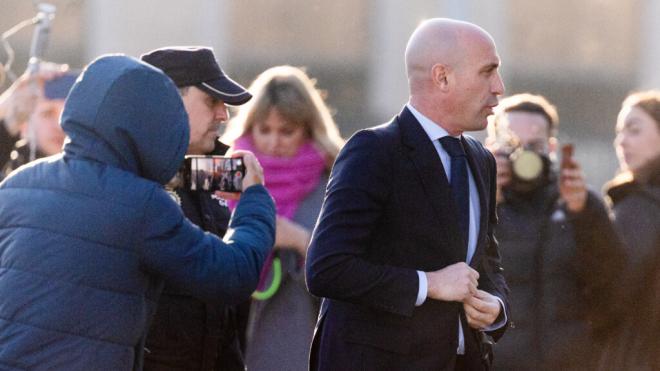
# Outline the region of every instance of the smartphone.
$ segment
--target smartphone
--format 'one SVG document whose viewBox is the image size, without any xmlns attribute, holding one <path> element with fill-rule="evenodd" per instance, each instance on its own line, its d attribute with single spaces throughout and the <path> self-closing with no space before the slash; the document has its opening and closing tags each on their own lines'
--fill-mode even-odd
<svg viewBox="0 0 660 371">
<path fill-rule="evenodd" d="M 574 168 L 575 164 L 573 160 L 574 150 L 574 145 L 571 143 L 566 144 L 562 145 L 561 150 L 561 163 L 560 165 L 561 169 L 570 168 Z"/>
<path fill-rule="evenodd" d="M 211 192 L 218 191 L 238 193 L 242 191 L 242 183 L 245 172 L 245 167 L 242 156 L 233 158 L 229 157 L 208 155 L 209 156 L 189 155 L 185 157 L 181 170 L 184 188 L 193 191 L 202 191 Z"/>
</svg>

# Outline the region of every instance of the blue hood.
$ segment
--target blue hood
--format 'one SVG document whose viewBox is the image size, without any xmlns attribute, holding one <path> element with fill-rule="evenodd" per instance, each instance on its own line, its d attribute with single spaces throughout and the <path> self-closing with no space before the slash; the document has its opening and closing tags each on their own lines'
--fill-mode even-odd
<svg viewBox="0 0 660 371">
<path fill-rule="evenodd" d="M 65 158 L 83 158 L 118 167 L 142 177 L 164 184 L 174 176 L 180 165 L 187 150 L 189 135 L 188 117 L 178 92 L 172 81 L 159 70 L 130 57 L 119 55 L 111 55 L 98 58 L 87 67 L 70 92 L 61 117 L 62 127 L 68 138 L 64 146 Z"/>
</svg>

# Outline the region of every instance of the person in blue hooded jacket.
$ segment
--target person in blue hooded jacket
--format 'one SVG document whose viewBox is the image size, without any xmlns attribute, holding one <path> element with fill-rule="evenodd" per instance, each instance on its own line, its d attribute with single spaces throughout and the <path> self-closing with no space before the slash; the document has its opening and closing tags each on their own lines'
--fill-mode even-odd
<svg viewBox="0 0 660 371">
<path fill-rule="evenodd" d="M 189 138 L 188 119 L 180 97 L 172 81 L 159 70 L 130 57 L 116 55 L 101 57 L 89 65 L 71 91 L 62 115 L 62 126 L 68 137 L 62 154 L 44 158 L 20 168 L 0 184 L 0 369 L 141 370 L 145 335 L 165 280 L 206 301 L 241 301 L 246 295 L 244 281 L 255 279 L 274 240 L 275 228 L 275 209 L 271 198 L 264 187 L 261 167 L 250 152 L 242 153 L 247 168 L 242 196 L 232 217 L 224 240 L 203 232 L 184 217 L 180 208 L 161 186 L 175 175 L 187 149 Z"/>
</svg>

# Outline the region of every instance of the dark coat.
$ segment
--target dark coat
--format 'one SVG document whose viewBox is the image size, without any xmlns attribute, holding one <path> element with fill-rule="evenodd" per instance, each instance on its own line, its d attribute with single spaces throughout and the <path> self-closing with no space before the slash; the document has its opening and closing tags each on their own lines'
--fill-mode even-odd
<svg viewBox="0 0 660 371">
<path fill-rule="evenodd" d="M 247 189 L 238 205 L 230 226 L 235 232 L 224 242 L 191 224 L 161 185 L 173 177 L 186 152 L 189 135 L 187 116 L 176 87 L 161 71 L 126 56 L 104 56 L 89 65 L 70 93 L 62 117 L 62 127 L 69 138 L 64 147 L 64 154 L 39 160 L 16 171 L 0 184 L 0 369 L 120 370 L 141 369 L 145 338 L 164 280 L 206 301 L 243 298 L 251 293 L 244 291 L 243 281 L 256 277 L 274 240 L 275 208 L 264 186 L 254 186 Z"/>
<path fill-rule="evenodd" d="M 281 284 L 275 295 L 266 301 L 252 301 L 248 331 L 248 344 L 246 358 L 247 369 L 260 371 L 303 370 L 307 368 L 310 346 L 319 308 L 319 300 L 308 293 L 304 279 L 304 267 L 301 263 L 301 256 L 294 250 L 279 249 L 276 254 L 281 259 L 283 275 Z M 327 183 L 327 176 L 322 176 L 318 185 L 301 203 L 294 216 L 293 221 L 312 231 L 318 217 Z M 281 340 L 284 336 L 286 341 Z"/>
<path fill-rule="evenodd" d="M 633 178 L 628 174 L 622 174 L 606 185 L 606 192 L 612 204 L 617 229 L 624 241 L 630 262 L 627 277 L 615 298 L 619 311 L 611 318 L 615 329 L 607 336 L 607 343 L 600 355 L 600 361 L 597 370 L 660 370 L 660 358 L 657 351 L 660 347 L 659 336 L 660 324 L 657 320 L 660 306 L 659 296 L 660 288 L 660 158 L 656 158 L 641 169 Z"/>
<path fill-rule="evenodd" d="M 2 169 L 0 169 L 0 180 L 9 175 L 13 171 L 30 161 L 30 147 L 28 141 L 25 139 L 21 139 L 16 142 L 9 156 L 8 160 Z M 35 156 L 36 160 L 37 159 L 41 158 L 46 156 L 37 149 Z"/>
<path fill-rule="evenodd" d="M 146 341 L 145 370 L 241 370 L 245 368 L 239 341 L 235 309 L 232 305 L 207 303 L 171 286 L 166 282 L 152 323 Z M 192 192 L 179 187 L 168 192 L 179 202 L 185 216 L 195 225 L 221 238 L 225 235 L 231 214 L 225 200 L 220 200 L 209 192 Z M 228 147 L 217 141 L 216 149 L 211 155 L 223 155 Z M 254 291 L 254 286 L 246 289 Z M 252 280 L 244 282 L 250 284 Z"/>
<path fill-rule="evenodd" d="M 311 367 L 316 370 L 452 370 L 456 359 L 459 313 L 464 320 L 462 304 L 428 299 L 421 307 L 415 307 L 419 284 L 416 270 L 434 271 L 466 259 L 466 250 L 459 230 L 454 203 L 441 161 L 433 145 L 421 126 L 408 109 L 404 110 L 388 124 L 360 131 L 351 138 L 340 153 L 334 165 L 320 217 L 313 234 L 307 260 L 307 285 L 312 294 L 324 298 L 311 352 Z M 468 159 L 479 193 L 481 216 L 476 250 L 470 264 L 480 272 L 479 287 L 501 298 L 507 307 L 507 288 L 502 276 L 497 244 L 492 235 L 492 225 L 496 223 L 495 204 L 495 162 L 493 156 L 474 138 L 463 136 Z M 467 366 L 473 370 L 485 369 L 481 356 L 480 334 L 470 329 L 464 322 Z M 492 334 L 498 338 L 504 332 L 503 328 Z"/>
<path fill-rule="evenodd" d="M 494 369 L 503 371 L 524 370 L 547 370 L 588 369 L 592 348 L 592 326 L 597 320 L 591 316 L 592 311 L 602 313 L 605 300 L 614 294 L 604 287 L 603 277 L 611 277 L 613 265 L 618 264 L 621 252 L 617 244 L 609 242 L 616 240 L 605 205 L 594 192 L 589 191 L 585 210 L 578 214 L 569 213 L 560 200 L 557 186 L 554 182 L 528 194 L 518 194 L 505 190 L 505 200 L 498 205 L 499 222 L 495 230 L 506 269 L 504 273 L 511 292 L 511 319 L 513 323 L 507 334 L 494 348 Z"/>
<path fill-rule="evenodd" d="M 660 240 L 660 157 L 647 165 L 632 179 L 616 178 L 606 186 L 606 192 L 611 201 L 614 215 L 615 226 L 627 248 L 629 260 L 632 267 L 637 266 L 654 254 Z"/>
</svg>

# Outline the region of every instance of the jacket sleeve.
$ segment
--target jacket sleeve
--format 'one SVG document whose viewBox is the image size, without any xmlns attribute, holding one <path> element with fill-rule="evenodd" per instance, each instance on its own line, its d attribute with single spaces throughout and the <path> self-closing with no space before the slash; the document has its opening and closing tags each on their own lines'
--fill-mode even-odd
<svg viewBox="0 0 660 371">
<path fill-rule="evenodd" d="M 494 229 L 498 222 L 496 200 L 496 164 L 494 158 L 490 152 L 484 151 L 486 157 L 488 161 L 488 172 L 490 188 L 488 203 L 489 205 L 489 211 L 487 227 L 487 241 L 485 253 L 483 257 L 482 263 L 479 267 L 480 278 L 479 283 L 480 288 L 500 298 L 503 302 L 506 313 L 501 313 L 495 322 L 501 321 L 506 314 L 507 324 L 493 331 L 488 331 L 488 334 L 496 341 L 503 335 L 511 319 L 511 308 L 508 300 L 509 290 L 503 274 L 504 270 L 501 259 L 498 242 L 494 234 Z"/>
<path fill-rule="evenodd" d="M 602 200 L 595 192 L 589 191 L 585 208 L 578 214 L 569 214 L 574 227 L 576 247 L 576 263 L 578 275 L 587 305 L 589 320 L 596 335 L 602 331 L 606 331 L 610 325 L 609 318 L 617 317 L 612 311 L 616 306 L 610 300 L 615 297 L 616 285 L 620 285 L 627 264 L 625 250 L 610 218 L 607 208 Z"/>
<path fill-rule="evenodd" d="M 275 229 L 275 208 L 271 197 L 262 185 L 254 185 L 244 191 L 229 224 L 229 229 L 222 241 L 211 233 L 204 232 L 185 218 L 179 206 L 162 189 L 156 189 L 148 203 L 144 223 L 144 239 L 139 251 L 141 262 L 145 269 L 162 277 L 170 284 L 208 302 L 222 302 L 226 304 L 233 304 L 246 300 L 257 286 L 259 275 L 266 257 L 274 243 Z"/>
<path fill-rule="evenodd" d="M 419 285 L 416 271 L 412 269 L 372 263 L 365 258 L 376 226 L 382 216 L 384 206 L 388 199 L 389 189 L 388 175 L 391 165 L 388 161 L 387 148 L 380 144 L 376 132 L 365 130 L 354 135 L 343 148 L 334 165 L 317 225 L 313 233 L 306 261 L 306 276 L 308 289 L 313 295 L 372 307 L 392 313 L 411 316 L 413 311 Z"/>
</svg>

